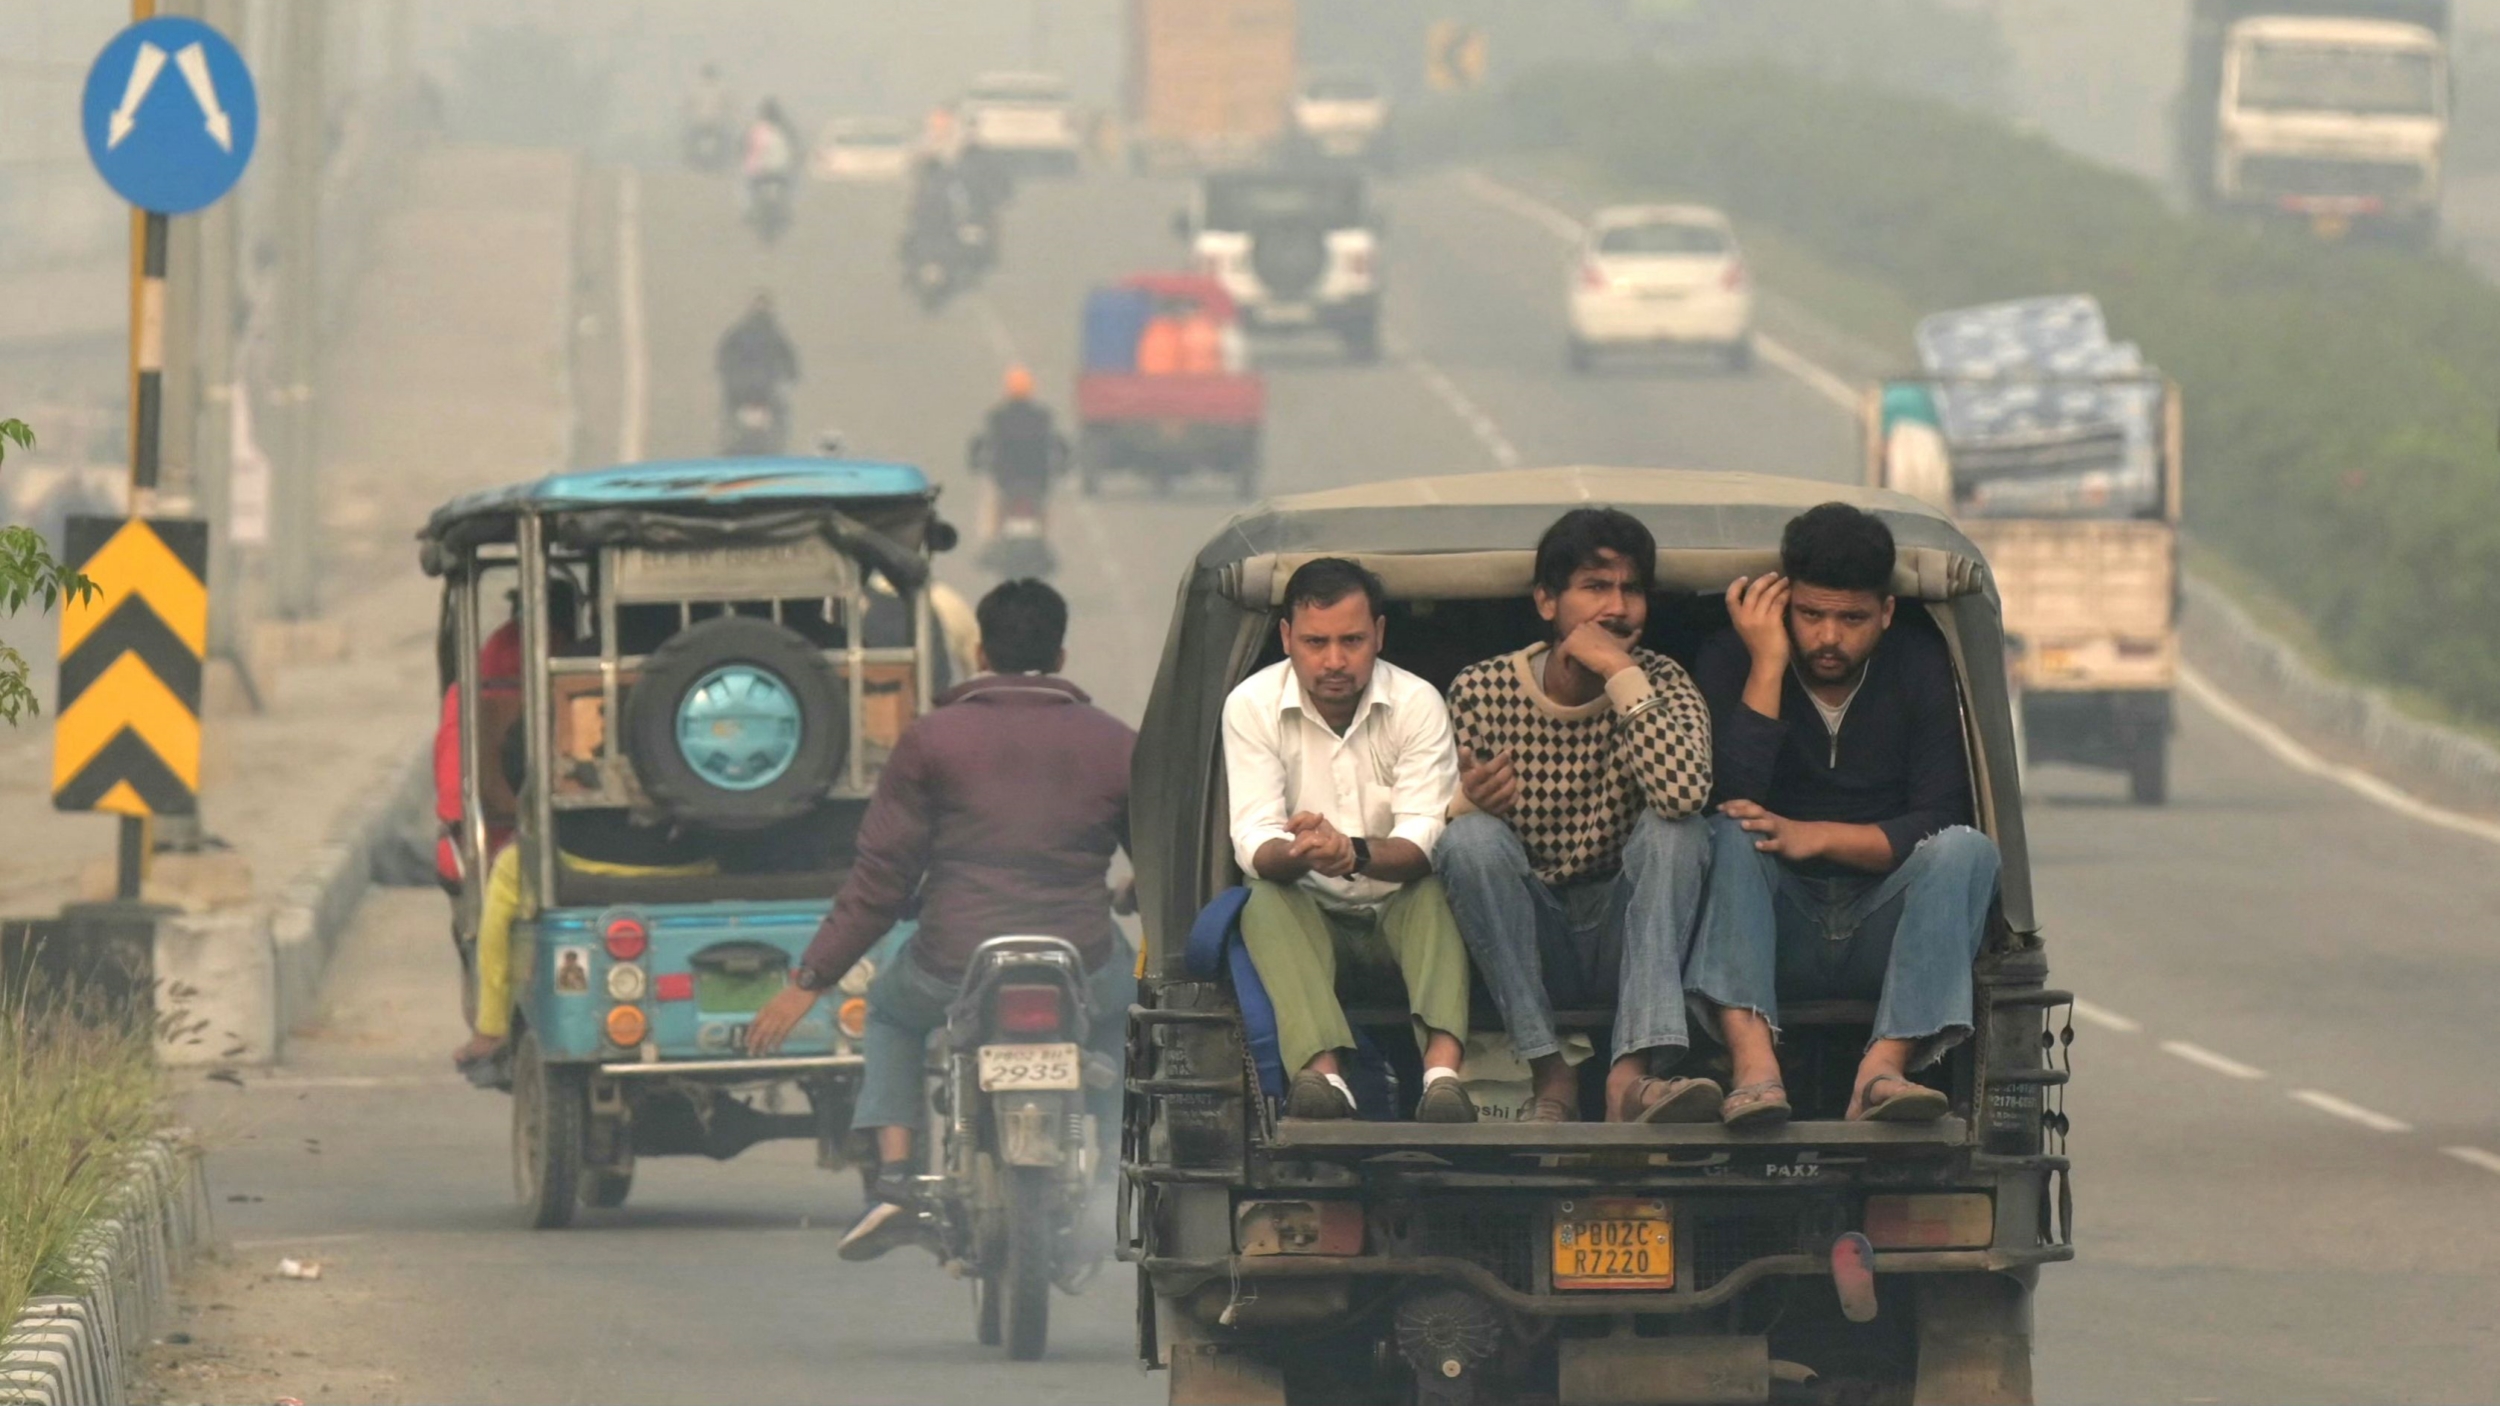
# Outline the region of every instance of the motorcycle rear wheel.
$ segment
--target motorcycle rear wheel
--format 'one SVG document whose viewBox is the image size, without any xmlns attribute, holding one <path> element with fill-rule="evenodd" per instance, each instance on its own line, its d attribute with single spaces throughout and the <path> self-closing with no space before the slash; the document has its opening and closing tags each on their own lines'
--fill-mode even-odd
<svg viewBox="0 0 2500 1406">
<path fill-rule="evenodd" d="M 1056 1168 L 1014 1167 L 1006 1169 L 1008 1250 L 1001 1284 L 1008 1351 L 1012 1361 L 1039 1361 L 1046 1348 L 1050 1294 L 1056 1271 Z"/>
</svg>

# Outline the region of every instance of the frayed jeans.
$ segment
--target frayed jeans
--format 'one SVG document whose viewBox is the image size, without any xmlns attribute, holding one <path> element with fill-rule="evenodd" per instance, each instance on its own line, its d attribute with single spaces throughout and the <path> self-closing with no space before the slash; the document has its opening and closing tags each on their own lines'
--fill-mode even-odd
<svg viewBox="0 0 2500 1406">
<path fill-rule="evenodd" d="M 1918 1063 L 1929 1064 L 1971 1030 L 1972 970 L 1999 875 L 2000 857 L 1992 840 L 1973 828 L 1954 826 L 1928 837 L 1888 874 L 1807 875 L 1754 847 L 1758 837 L 1724 814 L 1708 820 L 1713 855 L 1705 905 L 1687 974 L 1691 993 L 1715 1006 L 1756 1011 L 1778 1030 L 1780 998 L 1877 1000 L 1873 1038 L 1922 1041 Z"/>
<path fill-rule="evenodd" d="M 1613 1006 L 1615 1056 L 1660 1048 L 1683 1049 L 1689 1045 L 1683 975 L 1686 945 L 1703 898 L 1709 855 L 1709 836 L 1700 817 L 1671 820 L 1644 811 L 1625 845 L 1617 876 L 1558 889 L 1537 878 L 1522 842 L 1507 821 L 1479 811 L 1452 820 L 1432 856 L 1466 945 L 1485 980 L 1520 1058 L 1533 1059 L 1560 1052 L 1553 1013 L 1557 1006 Z"/>
</svg>

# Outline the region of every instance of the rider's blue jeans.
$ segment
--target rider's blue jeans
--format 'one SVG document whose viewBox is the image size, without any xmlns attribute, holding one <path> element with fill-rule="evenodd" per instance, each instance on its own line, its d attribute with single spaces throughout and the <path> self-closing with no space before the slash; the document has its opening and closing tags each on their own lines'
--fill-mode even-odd
<svg viewBox="0 0 2500 1406">
<path fill-rule="evenodd" d="M 906 945 L 876 976 L 867 991 L 870 1010 L 864 1044 L 866 1066 L 851 1126 L 859 1131 L 894 1125 L 919 1130 L 925 1127 L 930 1113 L 924 1087 L 929 1036 L 943 1027 L 959 989 L 958 981 L 932 973 L 914 958 Z M 1135 999 L 1137 987 L 1130 947 L 1123 940 L 1089 977 L 1092 1011 L 1091 1048 L 1110 1054 L 1116 1064 L 1124 1047 L 1126 1012 Z"/>
<path fill-rule="evenodd" d="M 1974 828 L 1955 826 L 1929 836 L 1888 874 L 1807 875 L 1754 847 L 1758 838 L 1725 815 L 1709 819 L 1713 850 L 1708 895 L 1686 974 L 1692 993 L 1715 1006 L 1753 1010 L 1778 1029 L 1780 1000 L 1877 1000 L 1873 1038 L 1919 1040 L 1918 1063 L 1928 1063 L 1970 1032 L 1974 964 L 1999 876 L 2000 858 L 1994 842 Z"/>
</svg>

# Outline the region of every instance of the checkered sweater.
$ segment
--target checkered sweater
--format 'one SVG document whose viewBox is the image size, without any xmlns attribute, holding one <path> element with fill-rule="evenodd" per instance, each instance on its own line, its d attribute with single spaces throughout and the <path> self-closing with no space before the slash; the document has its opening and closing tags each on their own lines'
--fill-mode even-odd
<svg viewBox="0 0 2500 1406">
<path fill-rule="evenodd" d="M 1670 819 L 1701 812 L 1712 789 L 1710 719 L 1701 695 L 1680 663 L 1648 650 L 1633 651 L 1640 667 L 1609 681 L 1606 693 L 1585 706 L 1565 707 L 1549 699 L 1540 685 L 1548 647 L 1542 645 L 1467 667 L 1452 682 L 1449 699 L 1456 741 L 1479 760 L 1510 750 L 1521 784 L 1511 820 L 1539 877 L 1550 884 L 1608 877 L 1618 869 L 1621 852 L 1644 805 Z"/>
</svg>

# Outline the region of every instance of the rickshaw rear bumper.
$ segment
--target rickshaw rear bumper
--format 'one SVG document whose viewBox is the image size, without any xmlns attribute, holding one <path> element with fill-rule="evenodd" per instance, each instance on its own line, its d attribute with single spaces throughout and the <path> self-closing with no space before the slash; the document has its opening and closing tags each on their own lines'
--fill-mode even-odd
<svg viewBox="0 0 2500 1406">
<path fill-rule="evenodd" d="M 828 1073 L 859 1074 L 865 1067 L 865 1057 L 857 1054 L 830 1054 L 824 1055 L 739 1059 L 707 1059 L 613 1062 L 598 1065 L 600 1075 L 619 1078 L 656 1078 L 705 1079 L 723 1082 L 737 1082 L 776 1077 L 797 1077 Z"/>
</svg>

